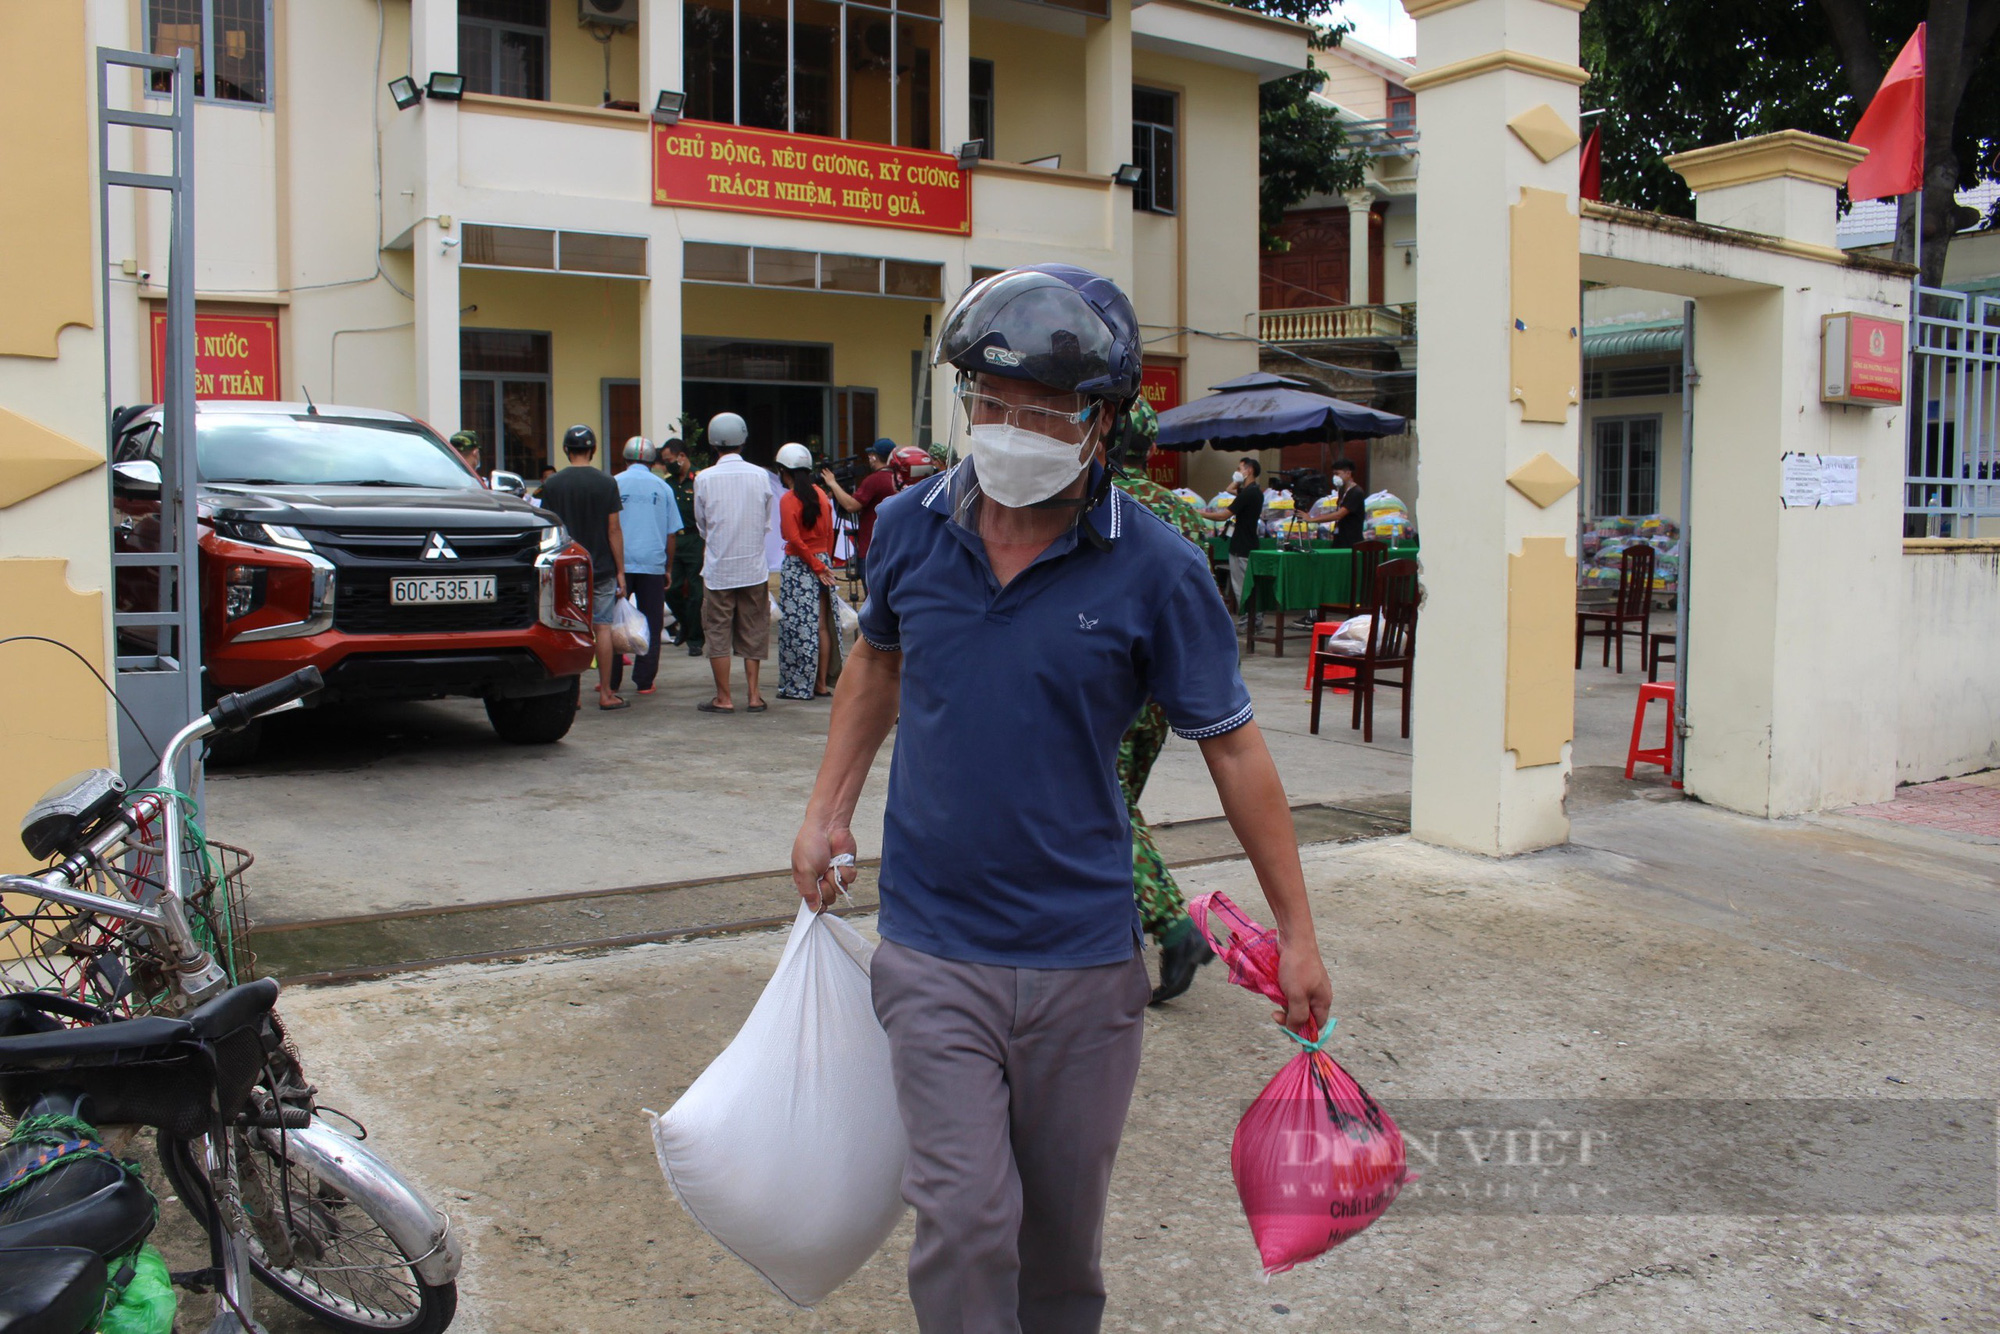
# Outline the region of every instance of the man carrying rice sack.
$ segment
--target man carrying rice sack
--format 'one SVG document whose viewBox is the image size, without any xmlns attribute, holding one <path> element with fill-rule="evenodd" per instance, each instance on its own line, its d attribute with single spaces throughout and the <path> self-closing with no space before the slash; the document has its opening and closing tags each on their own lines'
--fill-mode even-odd
<svg viewBox="0 0 2000 1334">
<path fill-rule="evenodd" d="M 1287 801 L 1238 672 L 1232 625 L 1199 550 L 1111 485 L 1104 455 L 1117 462 L 1123 413 L 1139 388 L 1141 343 L 1131 301 L 1108 279 L 1065 265 L 1009 270 L 973 286 L 945 319 L 937 358 L 960 372 L 951 436 L 961 463 L 882 504 L 870 553 L 870 588 L 855 652 L 836 691 L 824 759 L 792 854 L 795 884 L 806 903 L 824 908 L 845 875 L 832 861 L 856 849 L 849 822 L 876 751 L 896 728 L 880 877 L 880 945 L 872 964 L 873 1004 L 889 1040 L 898 1104 L 911 1147 L 902 1190 L 917 1214 L 908 1287 L 925 1334 L 1098 1330 L 1106 1298 L 1099 1257 L 1110 1175 L 1139 1063 L 1143 1010 L 1150 996 L 1133 893 L 1131 831 L 1115 765 L 1120 737 L 1150 697 L 1176 732 L 1197 742 L 1278 924 L 1286 1025 L 1300 1032 L 1324 1021 L 1331 995 L 1307 903 Z"/>
</svg>

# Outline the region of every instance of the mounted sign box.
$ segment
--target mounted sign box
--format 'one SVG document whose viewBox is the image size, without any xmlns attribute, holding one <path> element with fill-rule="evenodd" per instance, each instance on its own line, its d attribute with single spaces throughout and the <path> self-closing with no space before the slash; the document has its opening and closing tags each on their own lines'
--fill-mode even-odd
<svg viewBox="0 0 2000 1334">
<path fill-rule="evenodd" d="M 1865 406 L 1896 406 L 1902 404 L 1904 384 L 1904 327 L 1902 322 L 1850 313 L 1839 313 L 1822 317 L 1822 403 Z"/>
<path fill-rule="evenodd" d="M 707 208 L 967 235 L 970 230 L 970 182 L 953 157 L 943 153 L 685 120 L 673 125 L 653 124 L 653 201 L 656 205 Z"/>
<path fill-rule="evenodd" d="M 195 342 L 196 398 L 200 400 L 227 399 L 270 400 L 280 398 L 280 375 L 278 318 L 276 314 L 216 314 L 197 311 L 195 318 Z M 162 402 L 166 312 L 156 303 L 151 316 L 153 402 Z"/>
</svg>

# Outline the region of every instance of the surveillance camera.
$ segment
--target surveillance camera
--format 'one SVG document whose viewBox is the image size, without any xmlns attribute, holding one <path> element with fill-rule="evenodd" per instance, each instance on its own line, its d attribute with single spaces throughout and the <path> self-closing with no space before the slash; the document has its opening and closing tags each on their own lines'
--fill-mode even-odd
<svg viewBox="0 0 2000 1334">
<path fill-rule="evenodd" d="M 448 237 L 442 239 L 441 244 L 447 248 L 457 247 L 461 244 L 460 239 Z"/>
<path fill-rule="evenodd" d="M 152 276 L 150 272 L 142 269 L 138 271 L 137 278 L 142 285 L 150 282 Z"/>
</svg>

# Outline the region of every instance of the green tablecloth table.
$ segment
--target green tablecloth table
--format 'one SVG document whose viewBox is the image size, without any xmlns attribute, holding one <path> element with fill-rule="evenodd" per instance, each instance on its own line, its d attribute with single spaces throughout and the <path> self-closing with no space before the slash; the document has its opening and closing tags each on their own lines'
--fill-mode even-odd
<svg viewBox="0 0 2000 1334">
<path fill-rule="evenodd" d="M 1354 596 L 1353 581 L 1354 550 L 1330 548 L 1304 551 L 1259 550 L 1249 557 L 1245 582 L 1245 601 L 1258 612 L 1276 612 L 1273 643 L 1275 656 L 1283 657 L 1286 612 L 1314 611 L 1323 606 L 1361 600 Z M 1390 547 L 1383 559 L 1416 558 L 1418 547 Z M 1254 654 L 1255 638 L 1246 631 L 1246 651 Z"/>
</svg>

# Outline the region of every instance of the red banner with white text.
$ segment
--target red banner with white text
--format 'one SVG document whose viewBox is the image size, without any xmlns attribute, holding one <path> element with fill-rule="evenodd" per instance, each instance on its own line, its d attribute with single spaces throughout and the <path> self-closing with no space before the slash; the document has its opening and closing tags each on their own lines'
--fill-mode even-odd
<svg viewBox="0 0 2000 1334">
<path fill-rule="evenodd" d="M 214 314 L 197 311 L 195 318 L 196 399 L 272 400 L 281 397 L 278 322 L 277 314 Z M 151 326 L 153 402 L 163 401 L 166 313 L 157 306 L 153 309 Z"/>
<path fill-rule="evenodd" d="M 970 182 L 953 157 L 942 153 L 687 120 L 671 126 L 653 125 L 653 201 L 656 205 L 705 208 L 856 223 L 964 235 L 970 232 Z"/>
</svg>

